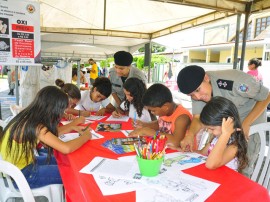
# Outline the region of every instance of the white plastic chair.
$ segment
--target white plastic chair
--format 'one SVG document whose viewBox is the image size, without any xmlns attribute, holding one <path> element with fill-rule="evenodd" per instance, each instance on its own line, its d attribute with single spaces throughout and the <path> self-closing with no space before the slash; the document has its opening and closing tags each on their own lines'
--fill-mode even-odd
<svg viewBox="0 0 270 202">
<path fill-rule="evenodd" d="M 15 104 L 11 104 L 13 105 L 10 105 L 10 111 L 12 112 L 13 116 L 16 116 L 19 112 L 23 110 L 24 109 L 20 106 Z"/>
<path fill-rule="evenodd" d="M 47 198 L 49 202 L 64 202 L 63 188 L 63 184 L 57 184 L 49 185 L 42 187 L 34 189 L 30 189 L 29 185 L 21 171 L 14 165 L 6 161 L 2 160 L 0 155 L 0 201 L 2 202 L 6 202 L 8 199 L 23 198 L 25 202 L 35 202 L 34 197 L 41 196 L 43 196 Z M 15 188 L 12 182 L 11 177 L 13 178 L 13 179 L 16 183 L 19 189 L 19 190 Z"/>
<path fill-rule="evenodd" d="M 2 127 L 3 131 L 6 126 L 8 124 L 4 121 L 0 119 L 0 127 Z"/>
<path fill-rule="evenodd" d="M 14 187 L 10 178 L 11 177 L 14 179 L 17 184 L 20 191 L 20 197 L 23 197 L 24 201 L 31 202 L 35 202 L 35 200 L 32 193 L 30 188 L 24 176 L 18 168 L 12 164 L 6 161 L 0 160 L 0 193 L 1 193 L 0 197 L 1 201 L 5 202 L 8 198 L 13 197 L 15 197 L 15 195 L 11 193 L 17 193 L 18 191 L 14 189 L 15 190 L 12 190 Z"/>
<path fill-rule="evenodd" d="M 270 129 L 270 124 L 268 121 L 267 123 L 263 123 L 254 125 L 250 127 L 250 135 L 255 135 L 253 134 L 258 133 L 260 138 L 260 142 L 261 144 L 259 153 L 255 167 L 251 177 L 252 180 L 255 181 L 260 184 L 266 188 L 270 191 L 270 156 L 269 141 L 270 133 L 269 135 Z"/>
</svg>

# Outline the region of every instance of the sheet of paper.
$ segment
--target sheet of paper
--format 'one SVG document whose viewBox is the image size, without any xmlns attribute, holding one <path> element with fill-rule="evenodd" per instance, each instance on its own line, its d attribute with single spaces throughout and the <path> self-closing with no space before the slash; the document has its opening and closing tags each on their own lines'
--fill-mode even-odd
<svg viewBox="0 0 270 202">
<path fill-rule="evenodd" d="M 92 140 L 104 138 L 105 137 L 101 135 L 93 130 L 91 130 L 92 136 Z"/>
<path fill-rule="evenodd" d="M 196 153 L 184 152 L 176 152 L 174 153 L 170 153 L 165 155 L 165 159 L 164 160 L 163 165 L 168 171 L 169 169 L 176 170 L 183 170 L 202 164 L 206 162 L 207 157 Z"/>
<path fill-rule="evenodd" d="M 122 134 L 123 133 L 127 138 L 128 136 L 133 130 L 121 130 Z"/>
<path fill-rule="evenodd" d="M 136 191 L 136 202 L 185 202 L 182 200 L 178 200 L 172 196 L 168 194 L 159 191 L 159 190 L 151 188 L 148 188 L 144 189 L 140 189 Z"/>
<path fill-rule="evenodd" d="M 151 188 L 153 188 L 170 195 L 176 199 L 182 201 L 203 202 L 218 188 L 220 184 L 219 184 L 206 180 L 190 175 L 184 173 L 180 171 L 181 172 L 167 172 L 164 174 L 156 176 L 158 177 L 146 178 L 144 177 L 139 181 Z"/>
<path fill-rule="evenodd" d="M 138 182 L 131 180 L 120 179 L 94 174 L 93 176 L 101 191 L 103 195 L 110 195 L 124 193 L 146 188 L 146 186 Z"/>
<path fill-rule="evenodd" d="M 129 162 L 121 161 L 107 158 L 99 157 L 95 157 L 92 161 L 80 170 L 81 173 L 92 174 L 97 174 L 111 177 L 119 179 L 136 180 L 138 175 L 140 175 L 139 171 L 138 166 L 137 164 L 133 164 Z"/>
<path fill-rule="evenodd" d="M 60 139 L 65 142 L 67 142 L 71 140 L 75 139 L 79 137 L 79 133 L 66 133 L 68 134 L 64 134 L 60 136 L 59 135 L 59 139 Z M 93 130 L 91 130 L 92 135 L 92 139 L 90 140 L 100 139 L 105 137 L 97 133 Z"/>
<path fill-rule="evenodd" d="M 62 121 L 60 122 L 64 125 L 66 125 L 72 122 L 73 121 Z"/>
<path fill-rule="evenodd" d="M 106 117 L 107 116 L 98 116 L 92 115 L 88 117 L 85 117 L 86 120 L 95 121 L 100 120 Z"/>
<path fill-rule="evenodd" d="M 66 133 L 68 134 L 64 134 L 60 136 L 59 135 L 59 140 L 60 138 L 63 142 L 67 142 L 70 141 L 79 137 L 79 133 Z"/>
<path fill-rule="evenodd" d="M 70 121 L 62 121 L 60 122 L 64 125 L 66 125 L 72 122 L 72 120 Z M 85 120 L 85 124 L 93 123 L 95 122 L 87 119 L 85 119 Z"/>
<path fill-rule="evenodd" d="M 112 121 L 123 122 L 127 122 L 129 120 L 129 116 L 122 116 L 118 118 L 114 118 L 112 115 L 105 121 Z"/>
</svg>

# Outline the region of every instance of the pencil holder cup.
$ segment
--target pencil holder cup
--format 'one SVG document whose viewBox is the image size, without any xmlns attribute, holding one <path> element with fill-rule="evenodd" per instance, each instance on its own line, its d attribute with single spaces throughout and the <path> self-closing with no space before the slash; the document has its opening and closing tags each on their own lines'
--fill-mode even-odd
<svg viewBox="0 0 270 202">
<path fill-rule="evenodd" d="M 136 156 L 138 163 L 139 169 L 142 176 L 153 177 L 158 175 L 160 171 L 160 170 L 164 157 L 163 157 L 160 159 L 156 159 L 152 160 L 140 158 L 141 157 Z"/>
</svg>

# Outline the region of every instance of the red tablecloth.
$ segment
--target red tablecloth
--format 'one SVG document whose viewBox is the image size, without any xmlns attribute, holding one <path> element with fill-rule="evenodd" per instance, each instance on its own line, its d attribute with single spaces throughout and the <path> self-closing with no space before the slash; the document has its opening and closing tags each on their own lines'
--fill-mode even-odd
<svg viewBox="0 0 270 202">
<path fill-rule="evenodd" d="M 112 138 L 123 137 L 125 136 L 120 132 L 100 132 L 105 138 L 89 141 L 78 150 L 70 154 L 66 155 L 56 152 L 55 153 L 66 192 L 66 198 L 67 202 L 71 201 L 74 202 L 82 202 L 86 201 L 99 202 L 120 202 L 118 201 L 132 202 L 136 202 L 135 192 L 107 196 L 103 196 L 92 175 L 79 173 L 79 171 L 86 165 L 96 156 L 105 157 L 115 159 L 123 155 L 118 155 L 100 145 L 105 141 Z M 210 170 L 206 168 L 204 164 L 183 171 L 186 173 L 221 184 L 217 190 L 207 199 L 207 202 L 231 202 L 235 201 L 239 202 L 243 201 L 244 202 L 263 202 L 270 201 L 268 191 L 263 187 L 240 174 L 224 166 L 215 170 Z M 122 123 L 122 129 L 127 130 L 131 128 L 131 125 L 128 121 L 127 123 Z M 94 123 L 90 126 L 95 130 L 97 123 Z"/>
</svg>

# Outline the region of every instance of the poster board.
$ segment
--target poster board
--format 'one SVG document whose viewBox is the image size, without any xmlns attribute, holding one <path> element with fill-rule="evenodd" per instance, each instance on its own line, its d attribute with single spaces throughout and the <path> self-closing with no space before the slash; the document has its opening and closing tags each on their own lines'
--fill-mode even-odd
<svg viewBox="0 0 270 202">
<path fill-rule="evenodd" d="M 19 0 L 0 0 L 0 65 L 40 65 L 41 61 L 41 50 L 40 27 L 40 6 L 38 2 Z"/>
</svg>

